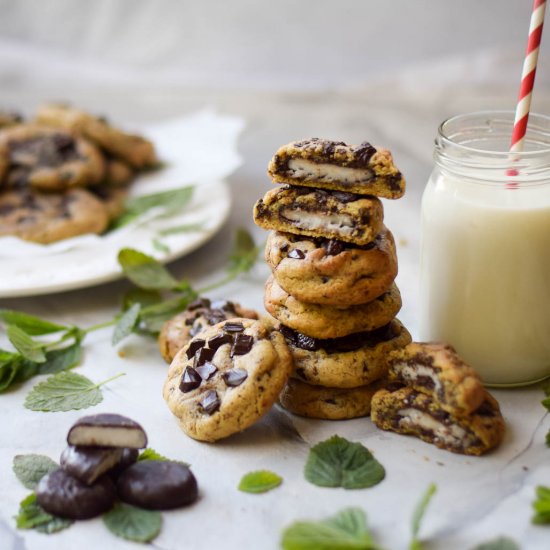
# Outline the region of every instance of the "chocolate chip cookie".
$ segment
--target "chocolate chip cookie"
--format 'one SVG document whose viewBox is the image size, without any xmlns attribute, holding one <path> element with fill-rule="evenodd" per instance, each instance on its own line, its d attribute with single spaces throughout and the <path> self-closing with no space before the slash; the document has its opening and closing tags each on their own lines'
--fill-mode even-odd
<svg viewBox="0 0 550 550">
<path fill-rule="evenodd" d="M 83 136 L 99 146 L 113 156 L 120 159 L 138 169 L 157 164 L 158 160 L 153 144 L 148 140 L 140 136 L 129 134 L 109 124 L 104 118 L 94 116 L 84 111 L 66 105 L 50 104 L 39 108 L 35 119 L 41 123 L 69 130 Z"/>
<path fill-rule="evenodd" d="M 107 228 L 109 220 L 107 210 L 103 203 L 91 193 L 84 189 L 72 189 L 60 194 L 42 193 L 27 188 L 8 191 L 0 193 L 0 236 L 11 235 L 27 240 L 45 244 L 87 233 L 93 233 L 100 234 Z"/>
<path fill-rule="evenodd" d="M 451 345 L 440 343 L 419 343 L 415 342 L 402 349 L 394 351 L 390 356 L 389 380 L 411 387 L 416 391 L 432 395 L 440 404 L 443 409 L 453 414 L 466 415 L 477 409 L 485 399 L 486 391 L 477 373 L 462 360 Z"/>
<path fill-rule="evenodd" d="M 374 240 L 383 229 L 383 208 L 379 198 L 336 191 L 329 191 L 305 187 L 281 186 L 267 192 L 265 196 L 257 202 L 254 208 L 254 220 L 257 225 L 265 229 L 328 239 L 335 239 L 360 245 L 365 245 Z"/>
<path fill-rule="evenodd" d="M 45 191 L 60 191 L 74 187 L 79 187 L 97 184 L 102 180 L 105 172 L 105 166 L 103 157 L 97 148 L 87 141 L 62 130 L 33 124 L 22 124 L 0 130 L 0 150 L 7 150 L 8 173 L 3 178 L 5 188 L 18 188 L 27 185 Z"/>
<path fill-rule="evenodd" d="M 190 437 L 204 441 L 215 441 L 243 430 L 253 424 L 274 404 L 292 369 L 292 359 L 283 335 L 261 321 L 242 318 L 236 318 L 216 324 L 202 331 L 177 353 L 170 366 L 162 395 L 182 428 Z"/>
<path fill-rule="evenodd" d="M 376 148 L 367 142 L 356 145 L 348 145 L 343 142 L 316 138 L 312 138 L 290 143 L 281 147 L 274 156 L 268 166 L 268 172 L 274 182 L 328 189 L 396 199 L 402 196 L 405 190 L 405 180 L 394 164 L 391 153 L 387 149 Z"/>
<path fill-rule="evenodd" d="M 20 124 L 23 122 L 23 116 L 16 112 L 12 111 L 0 110 L 0 128 L 4 128 Z"/>
<path fill-rule="evenodd" d="M 497 446 L 503 438 L 505 431 L 505 426 L 498 403 L 489 393 L 485 391 L 483 403 L 471 414 L 464 416 L 455 414 L 443 409 L 440 403 L 431 396 L 417 391 L 410 386 L 395 391 L 381 390 L 375 394 L 372 400 L 371 418 L 379 428 L 417 437 L 440 448 L 467 455 L 480 455 Z"/>
<path fill-rule="evenodd" d="M 388 291 L 369 303 L 343 308 L 301 302 L 283 290 L 271 275 L 265 285 L 264 303 L 266 310 L 274 317 L 284 325 L 314 338 L 322 339 L 343 337 L 356 332 L 363 332 L 373 330 L 389 323 L 397 314 L 401 307 L 401 296 L 397 287 L 394 283 Z"/>
<path fill-rule="evenodd" d="M 388 324 L 373 331 L 352 334 L 341 338 L 322 340 L 309 337 L 284 326 L 279 327 L 286 340 L 293 358 L 294 366 L 293 377 L 314 385 L 343 388 L 350 388 L 367 385 L 385 376 L 388 370 L 388 352 L 404 347 L 411 341 L 411 336 L 404 326 L 395 318 Z"/>
<path fill-rule="evenodd" d="M 129 165 L 122 161 L 112 157 L 106 157 L 105 161 L 106 163 L 105 175 L 103 183 L 106 185 L 114 187 L 123 187 L 129 184 L 135 175 L 135 172 Z"/>
<path fill-rule="evenodd" d="M 397 261 L 395 244 L 391 232 L 384 227 L 374 240 L 363 247 L 335 240 L 316 239 L 278 232 L 270 232 L 265 251 L 265 259 L 270 266 L 277 283 L 286 291 L 300 301 L 325 305 L 352 306 L 372 301 L 389 289 L 397 274 Z"/>
<path fill-rule="evenodd" d="M 167 363 L 171 362 L 179 350 L 187 344 L 193 337 L 206 328 L 231 318 L 238 317 L 252 319 L 258 319 L 258 315 L 255 311 L 241 307 L 240 304 L 224 300 L 211 301 L 207 298 L 201 298 L 191 303 L 185 310 L 166 322 L 161 329 L 158 339 L 159 346 L 161 354 Z"/>
<path fill-rule="evenodd" d="M 311 385 L 294 378 L 290 378 L 280 394 L 279 401 L 284 408 L 297 415 L 313 418 L 333 420 L 339 420 L 355 418 L 370 415 L 372 397 L 380 387 L 379 383 L 347 389 L 326 387 Z"/>
<path fill-rule="evenodd" d="M 126 199 L 128 195 L 128 189 L 124 187 L 113 187 L 106 184 L 95 186 L 93 186 L 87 189 L 96 196 L 104 205 L 108 215 L 110 222 L 117 218 L 124 212 Z"/>
</svg>

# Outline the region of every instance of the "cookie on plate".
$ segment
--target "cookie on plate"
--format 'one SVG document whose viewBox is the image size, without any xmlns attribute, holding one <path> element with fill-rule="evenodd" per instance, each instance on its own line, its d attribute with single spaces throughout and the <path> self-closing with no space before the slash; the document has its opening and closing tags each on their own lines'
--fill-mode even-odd
<svg viewBox="0 0 550 550">
<path fill-rule="evenodd" d="M 0 130 L 0 150 L 7 150 L 8 160 L 8 171 L 4 178 L 5 187 L 18 188 L 27 185 L 45 191 L 61 191 L 74 187 L 81 187 L 97 184 L 103 179 L 105 168 L 103 157 L 97 148 L 87 141 L 60 129 L 30 124 L 21 124 Z"/>
<path fill-rule="evenodd" d="M 0 193 L 0 236 L 13 235 L 25 240 L 46 244 L 82 234 L 91 233 L 101 234 L 107 227 L 109 220 L 106 208 L 102 202 L 91 193 L 84 189 L 74 189 L 59 193 L 42 193 L 27 188 L 7 191 Z"/>
<path fill-rule="evenodd" d="M 254 209 L 254 220 L 257 225 L 265 229 L 285 232 L 313 237 L 320 237 L 339 240 L 360 245 L 365 245 L 374 240 L 383 228 L 383 209 L 381 201 L 375 197 L 358 195 L 339 191 L 329 191 L 304 187 L 287 186 L 278 187 L 268 191 L 264 197 L 256 202 Z"/>
<path fill-rule="evenodd" d="M 352 334 L 341 338 L 322 340 L 309 337 L 284 326 L 279 327 L 285 338 L 293 358 L 294 366 L 293 377 L 313 385 L 344 388 L 350 388 L 367 385 L 386 376 L 388 369 L 388 354 L 393 350 L 399 349 L 411 342 L 411 336 L 404 326 L 396 318 L 388 324 L 373 331 Z"/>
<path fill-rule="evenodd" d="M 187 306 L 185 310 L 164 323 L 159 335 L 158 341 L 161 354 L 167 363 L 171 362 L 179 350 L 187 344 L 193 337 L 206 328 L 226 320 L 236 317 L 252 319 L 258 319 L 258 314 L 254 310 L 243 308 L 240 304 L 225 300 L 212 301 L 207 298 L 199 298 Z"/>
<path fill-rule="evenodd" d="M 12 111 L 0 110 L 0 128 L 4 128 L 20 124 L 23 122 L 23 117 L 19 113 Z"/>
<path fill-rule="evenodd" d="M 486 391 L 477 373 L 460 358 L 454 348 L 448 344 L 440 343 L 423 343 L 413 342 L 404 348 L 393 352 L 390 357 L 389 380 L 411 387 L 416 391 L 432 395 L 440 404 L 443 409 L 456 414 L 466 415 L 477 409 L 485 399 Z"/>
<path fill-rule="evenodd" d="M 381 390 L 375 394 L 372 400 L 371 419 L 379 428 L 417 437 L 440 448 L 467 455 L 480 455 L 497 446 L 503 438 L 505 431 L 505 426 L 498 403 L 488 392 L 485 392 L 483 403 L 474 412 L 466 416 L 457 415 L 443 409 L 440 403 L 431 396 L 417 391 L 410 387 L 405 387 L 395 391 Z"/>
<path fill-rule="evenodd" d="M 342 191 L 394 199 L 401 197 L 405 191 L 405 181 L 399 170 L 395 167 L 391 153 L 386 149 L 373 147 L 370 143 L 364 142 L 358 145 L 352 145 L 325 139 L 311 138 L 290 143 L 281 147 L 269 163 L 268 172 L 274 182 L 287 183 Z"/>
<path fill-rule="evenodd" d="M 163 395 L 170 409 L 187 435 L 201 441 L 215 441 L 241 431 L 250 426 L 269 410 L 276 400 L 292 370 L 292 359 L 284 338 L 281 333 L 259 320 L 236 318 L 216 324 L 202 331 L 177 353 L 170 366 L 164 388 Z"/>
<path fill-rule="evenodd" d="M 365 303 L 373 300 L 389 289 L 397 274 L 397 260 L 395 244 L 391 232 L 384 227 L 374 240 L 363 247 L 335 240 L 316 239 L 278 232 L 270 232 L 265 249 L 265 258 L 270 267 L 277 282 L 283 289 L 300 301 L 328 305 L 350 306 Z"/>
<path fill-rule="evenodd" d="M 123 187 L 113 187 L 106 184 L 103 184 L 87 188 L 91 192 L 102 202 L 106 209 L 110 221 L 116 220 L 124 211 L 126 199 L 128 195 L 128 189 Z"/>
<path fill-rule="evenodd" d="M 157 164 L 158 161 L 153 144 L 148 140 L 141 136 L 130 134 L 112 126 L 104 118 L 94 116 L 86 112 L 67 105 L 55 104 L 48 104 L 39 108 L 35 119 L 40 123 L 70 130 L 85 137 L 102 148 L 114 157 L 121 159 L 135 168 L 139 169 Z"/>
<path fill-rule="evenodd" d="M 103 183 L 105 185 L 116 187 L 124 187 L 129 184 L 135 175 L 135 171 L 126 163 L 118 159 L 111 157 L 106 157 L 105 161 L 106 163 L 105 175 Z"/>
<path fill-rule="evenodd" d="M 265 284 L 264 304 L 267 311 L 281 323 L 297 331 L 312 337 L 322 339 L 343 337 L 356 332 L 371 331 L 387 324 L 396 316 L 401 307 L 401 298 L 400 293 L 396 285 L 392 284 L 389 290 L 369 303 L 343 308 L 301 302 L 283 290 L 271 275 Z"/>
<path fill-rule="evenodd" d="M 279 401 L 284 408 L 293 413 L 302 416 L 313 418 L 332 420 L 339 420 L 355 418 L 369 415 L 371 408 L 371 401 L 375 393 L 381 386 L 377 383 L 349 389 L 339 388 L 333 388 L 311 385 L 294 378 L 290 378 L 280 394 Z"/>
</svg>

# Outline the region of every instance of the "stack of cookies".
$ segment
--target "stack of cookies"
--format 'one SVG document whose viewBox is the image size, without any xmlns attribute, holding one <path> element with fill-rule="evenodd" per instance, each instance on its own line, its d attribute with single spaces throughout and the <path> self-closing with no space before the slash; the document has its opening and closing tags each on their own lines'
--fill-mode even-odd
<svg viewBox="0 0 550 550">
<path fill-rule="evenodd" d="M 294 371 L 280 397 L 281 404 L 294 413 L 315 418 L 336 419 L 352 418 L 369 414 L 372 396 L 381 387 L 379 382 L 387 373 L 387 355 L 393 350 L 404 347 L 411 341 L 410 334 L 395 317 L 401 306 L 400 293 L 394 282 L 397 272 L 397 259 L 393 236 L 383 223 L 383 207 L 379 197 L 397 199 L 404 194 L 405 181 L 395 165 L 389 151 L 363 143 L 355 147 L 344 143 L 314 138 L 288 144 L 279 149 L 271 161 L 268 170 L 273 182 L 283 184 L 270 191 L 256 203 L 254 211 L 255 224 L 271 231 L 264 255 L 273 272 L 265 286 L 265 308 L 278 322 L 294 359 Z"/>
</svg>

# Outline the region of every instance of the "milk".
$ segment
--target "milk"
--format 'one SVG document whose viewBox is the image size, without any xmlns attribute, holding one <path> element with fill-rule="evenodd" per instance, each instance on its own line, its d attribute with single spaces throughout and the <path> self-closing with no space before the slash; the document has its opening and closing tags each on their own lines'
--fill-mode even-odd
<svg viewBox="0 0 550 550">
<path fill-rule="evenodd" d="M 540 183 L 511 188 L 504 183 L 509 180 L 504 173 L 486 186 L 472 167 L 469 179 L 467 169 L 458 174 L 436 169 L 424 192 L 422 207 L 421 310 L 420 338 L 424 341 L 443 341 L 451 343 L 459 353 L 481 376 L 484 382 L 493 385 L 512 385 L 529 383 L 550 376 L 550 183 Z"/>
</svg>

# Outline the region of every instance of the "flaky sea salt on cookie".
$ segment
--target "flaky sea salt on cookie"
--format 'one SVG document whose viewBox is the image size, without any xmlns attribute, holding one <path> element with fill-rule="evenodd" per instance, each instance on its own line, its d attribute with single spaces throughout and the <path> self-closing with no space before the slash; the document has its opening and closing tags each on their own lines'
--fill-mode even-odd
<svg viewBox="0 0 550 550">
<path fill-rule="evenodd" d="M 405 181 L 399 170 L 395 167 L 391 153 L 387 149 L 376 148 L 366 141 L 357 146 L 325 139 L 311 138 L 304 140 L 292 142 L 280 148 L 269 163 L 268 172 L 274 182 L 336 190 L 366 195 L 372 195 L 392 199 L 400 198 L 405 193 Z"/>
</svg>

